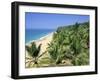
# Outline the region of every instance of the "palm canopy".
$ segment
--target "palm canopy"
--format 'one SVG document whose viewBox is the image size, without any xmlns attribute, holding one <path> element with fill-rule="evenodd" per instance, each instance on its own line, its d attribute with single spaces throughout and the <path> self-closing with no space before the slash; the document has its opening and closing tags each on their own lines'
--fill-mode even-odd
<svg viewBox="0 0 100 81">
<path fill-rule="evenodd" d="M 39 55 L 40 50 L 41 46 L 41 43 L 37 48 L 35 42 L 34 43 L 33 41 L 31 46 L 26 46 L 26 49 L 30 55 L 34 58 L 38 57 Z"/>
</svg>

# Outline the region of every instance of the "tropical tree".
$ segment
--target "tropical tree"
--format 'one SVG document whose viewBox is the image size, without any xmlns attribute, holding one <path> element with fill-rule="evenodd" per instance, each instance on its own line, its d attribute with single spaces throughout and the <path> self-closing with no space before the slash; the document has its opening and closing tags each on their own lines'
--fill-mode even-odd
<svg viewBox="0 0 100 81">
<path fill-rule="evenodd" d="M 31 46 L 26 46 L 26 49 L 29 55 L 33 58 L 32 62 L 34 62 L 34 64 L 38 65 L 38 57 L 40 57 L 39 54 L 41 46 L 41 43 L 37 48 L 35 42 L 32 42 Z"/>
</svg>

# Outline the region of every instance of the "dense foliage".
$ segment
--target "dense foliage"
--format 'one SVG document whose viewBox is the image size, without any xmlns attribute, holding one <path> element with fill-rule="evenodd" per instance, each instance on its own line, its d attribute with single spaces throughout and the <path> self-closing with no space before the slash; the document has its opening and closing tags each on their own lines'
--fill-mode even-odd
<svg viewBox="0 0 100 81">
<path fill-rule="evenodd" d="M 50 59 L 53 61 L 51 62 L 56 64 L 54 65 L 59 65 L 64 63 L 63 61 L 65 61 L 65 62 L 69 60 L 70 63 L 68 64 L 69 63 L 65 63 L 67 65 L 88 65 L 89 63 L 89 22 L 84 22 L 86 23 L 77 23 L 73 25 L 68 26 L 58 27 L 58 28 L 55 33 L 54 33 L 52 42 L 49 44 L 47 45 L 49 45 L 47 49 L 48 52 L 50 56 Z"/>
</svg>

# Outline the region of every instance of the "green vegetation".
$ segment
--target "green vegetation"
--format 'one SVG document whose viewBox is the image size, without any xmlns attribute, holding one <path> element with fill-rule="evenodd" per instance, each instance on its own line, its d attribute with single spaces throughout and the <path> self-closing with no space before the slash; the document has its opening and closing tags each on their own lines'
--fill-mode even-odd
<svg viewBox="0 0 100 81">
<path fill-rule="evenodd" d="M 74 66 L 89 65 L 89 22 L 84 22 L 86 23 L 77 23 L 73 25 L 67 26 L 58 27 L 58 29 L 54 32 L 52 41 L 48 44 L 48 48 L 47 49 L 43 54 L 39 55 L 40 50 L 41 46 L 41 44 L 37 47 L 36 48 L 36 44 L 33 42 L 31 46 L 26 46 L 26 49 L 29 55 L 33 58 L 32 62 L 33 62 L 33 67 L 35 67 L 34 65 L 36 65 L 36 67 L 40 67 L 44 67 L 45 63 L 47 67 L 54 66 Z"/>
<path fill-rule="evenodd" d="M 35 45 L 34 41 L 30 47 L 28 46 L 26 46 L 26 50 L 27 50 L 29 55 L 32 57 L 32 61 L 29 62 L 34 62 L 34 63 L 37 67 L 38 63 L 38 59 L 41 46 L 41 44 L 37 47 L 36 48 L 36 43 Z"/>
<path fill-rule="evenodd" d="M 50 55 L 52 61 L 53 59 L 53 62 L 57 65 L 62 64 L 63 60 L 65 61 L 70 60 L 70 65 L 88 65 L 89 63 L 89 22 L 85 22 L 87 23 L 82 23 L 80 24 L 76 23 L 75 25 L 60 27 L 59 26 L 57 30 L 54 34 L 52 42 L 50 43 L 48 48 L 48 52 Z M 64 64 L 67 65 L 69 64 Z"/>
</svg>

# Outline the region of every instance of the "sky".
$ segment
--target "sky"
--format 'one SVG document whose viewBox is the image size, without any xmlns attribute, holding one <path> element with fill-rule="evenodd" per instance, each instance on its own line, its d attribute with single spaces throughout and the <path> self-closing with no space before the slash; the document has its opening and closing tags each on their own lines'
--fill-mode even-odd
<svg viewBox="0 0 100 81">
<path fill-rule="evenodd" d="M 82 15 L 68 14 L 55 14 L 51 13 L 53 14 L 49 13 L 39 13 L 29 12 L 25 12 L 25 23 L 26 29 L 56 29 L 60 26 L 65 26 L 75 24 L 76 22 L 80 23 L 89 21 L 89 15 Z"/>
</svg>

